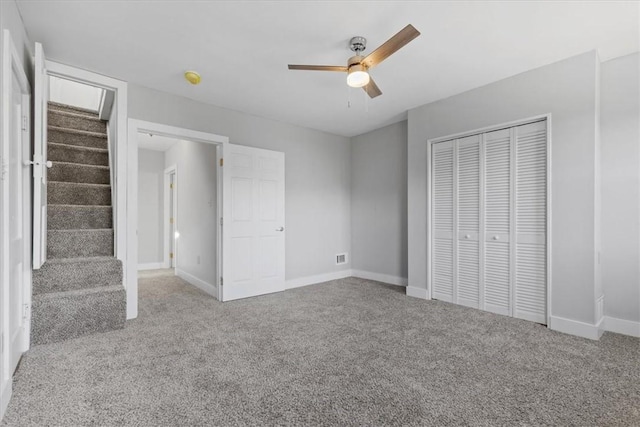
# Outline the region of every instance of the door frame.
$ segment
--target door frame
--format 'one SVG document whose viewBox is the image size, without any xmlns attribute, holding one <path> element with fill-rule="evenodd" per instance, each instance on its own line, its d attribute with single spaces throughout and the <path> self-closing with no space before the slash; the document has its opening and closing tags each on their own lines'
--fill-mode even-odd
<svg viewBox="0 0 640 427">
<path fill-rule="evenodd" d="M 173 258 L 175 267 L 177 270 L 177 252 L 175 244 L 175 236 L 171 237 L 171 225 L 167 218 L 174 217 L 174 230 L 177 230 L 177 184 L 178 178 L 177 169 L 177 165 L 172 165 L 164 170 L 164 201 L 163 220 L 164 224 L 163 228 L 164 232 L 164 237 L 163 260 L 164 268 L 172 268 L 171 263 L 171 258 L 169 255 L 169 250 L 171 247 L 171 238 L 174 238 L 173 253 Z M 174 174 L 174 180 L 175 188 L 169 188 L 171 183 L 171 174 Z M 171 205 L 170 196 L 172 190 L 174 193 L 173 206 Z"/>
<path fill-rule="evenodd" d="M 110 164 L 113 169 L 112 175 L 116 180 L 111 183 L 113 196 L 112 203 L 113 210 L 114 246 L 114 255 L 123 262 L 123 275 L 126 274 L 127 245 L 126 226 L 127 214 L 126 197 L 127 191 L 126 182 L 127 162 L 127 127 L 128 105 L 128 84 L 124 81 L 52 61 L 45 60 L 47 75 L 58 77 L 101 88 L 113 92 L 115 97 L 112 108 L 116 109 L 115 119 L 116 130 L 115 135 L 110 135 L 110 138 L 115 137 L 115 143 L 110 139 L 109 152 Z"/>
<path fill-rule="evenodd" d="M 126 240 L 127 254 L 126 259 L 123 263 L 125 274 L 125 284 L 127 299 L 127 319 L 137 318 L 138 312 L 138 279 L 137 275 L 138 255 L 138 241 L 137 236 L 138 216 L 138 133 L 148 133 L 171 138 L 217 145 L 217 159 L 216 163 L 217 179 L 217 259 L 216 297 L 220 300 L 220 285 L 222 249 L 222 228 L 220 224 L 222 215 L 223 192 L 222 171 L 220 165 L 225 148 L 229 143 L 229 137 L 164 124 L 134 119 L 128 119 L 128 146 L 126 151 L 128 160 L 127 166 L 126 179 L 120 178 L 120 182 L 126 182 Z"/>
<path fill-rule="evenodd" d="M 427 291 L 426 289 L 427 299 L 433 299 L 432 272 L 433 274 L 432 256 L 433 252 L 432 243 L 432 178 L 431 174 L 432 150 L 433 144 L 498 130 L 527 124 L 539 121 L 546 120 L 547 156 L 546 166 L 547 170 L 546 193 L 546 259 L 547 267 L 546 312 L 547 328 L 551 323 L 552 301 L 551 297 L 552 287 L 552 192 L 551 184 L 552 178 L 551 152 L 552 148 L 552 117 L 551 113 L 544 114 L 522 119 L 462 132 L 450 135 L 427 139 L 427 189 L 428 193 L 427 202 Z"/>
<path fill-rule="evenodd" d="M 1 199 L 0 224 L 1 249 L 0 254 L 0 293 L 2 297 L 1 314 L 1 329 L 0 338 L 2 351 L 0 355 L 0 417 L 4 414 L 12 393 L 12 372 L 8 372 L 9 358 L 12 351 L 10 347 L 10 334 L 8 330 L 9 302 L 9 272 L 7 267 L 9 260 L 9 217 L 8 180 L 3 179 L 8 170 L 6 155 L 10 149 L 10 128 L 8 124 L 12 118 L 10 105 L 12 80 L 14 73 L 17 75 L 22 95 L 23 116 L 27 120 L 23 125 L 21 143 L 26 142 L 26 146 L 21 147 L 22 154 L 23 204 L 22 209 L 23 233 L 23 261 L 22 306 L 20 309 L 24 314 L 19 351 L 23 353 L 29 349 L 30 344 L 31 288 L 32 284 L 31 259 L 31 169 L 25 162 L 31 161 L 31 126 L 32 120 L 31 97 L 31 87 L 9 30 L 4 29 L 3 34 L 2 59 L 3 76 L 2 81 L 2 132 L 0 138 L 0 154 L 2 162 L 0 166 Z M 8 69 L 12 70 L 8 73 L 3 73 Z"/>
</svg>

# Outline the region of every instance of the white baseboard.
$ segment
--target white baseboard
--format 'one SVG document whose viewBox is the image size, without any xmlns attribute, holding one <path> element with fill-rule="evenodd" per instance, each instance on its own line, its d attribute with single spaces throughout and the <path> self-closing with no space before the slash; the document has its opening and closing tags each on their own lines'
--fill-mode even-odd
<svg viewBox="0 0 640 427">
<path fill-rule="evenodd" d="M 371 272 L 359 270 L 352 270 L 352 276 L 369 280 L 372 280 L 389 284 L 406 287 L 407 285 L 408 279 L 406 278 L 395 276 L 378 273 Z"/>
<path fill-rule="evenodd" d="M 604 321 L 604 330 L 611 332 L 618 333 L 635 337 L 640 337 L 640 322 L 636 321 L 631 321 L 623 319 L 616 318 L 608 316 L 605 316 Z"/>
<path fill-rule="evenodd" d="M 294 279 L 286 280 L 285 285 L 285 289 L 290 289 L 315 284 L 321 283 L 333 280 L 341 279 L 352 276 L 352 270 L 343 270 L 340 271 L 311 276 L 308 276 Z"/>
<path fill-rule="evenodd" d="M 202 280 L 197 277 L 190 274 L 182 270 L 176 269 L 176 275 L 191 284 L 217 299 L 218 297 L 217 287 L 216 286 Z"/>
<path fill-rule="evenodd" d="M 593 340 L 598 340 L 603 332 L 601 325 L 602 321 L 597 324 L 591 324 L 575 320 L 573 320 L 555 316 L 550 316 L 549 329 Z"/>
<path fill-rule="evenodd" d="M 165 268 L 165 264 L 162 262 L 157 262 L 155 263 L 148 263 L 138 264 L 138 271 L 150 270 L 161 269 Z"/>
<path fill-rule="evenodd" d="M 406 295 L 411 297 L 423 299 L 429 299 L 427 289 L 420 288 L 409 286 L 407 286 Z"/>
<path fill-rule="evenodd" d="M 10 377 L 2 386 L 2 390 L 0 390 L 0 422 L 3 418 L 11 398 L 12 394 L 12 380 Z"/>
</svg>

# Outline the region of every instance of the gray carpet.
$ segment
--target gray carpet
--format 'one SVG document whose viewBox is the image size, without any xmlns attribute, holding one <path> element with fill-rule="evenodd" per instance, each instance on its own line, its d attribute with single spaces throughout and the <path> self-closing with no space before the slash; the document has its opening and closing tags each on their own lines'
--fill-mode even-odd
<svg viewBox="0 0 640 427">
<path fill-rule="evenodd" d="M 93 333 L 124 328 L 126 313 L 126 293 L 122 283 L 121 262 L 114 257 L 114 236 L 111 199 L 110 170 L 108 160 L 106 122 L 100 120 L 97 113 L 75 107 L 48 102 L 48 137 L 47 152 L 53 164 L 48 172 L 47 211 L 47 260 L 41 268 L 33 272 L 33 292 L 31 341 L 33 345 L 53 343 Z M 51 139 L 57 131 L 58 136 Z"/>
<path fill-rule="evenodd" d="M 148 426 L 189 425 L 429 425 L 640 425 L 640 340 L 607 332 L 599 343 L 551 331 L 540 325 L 435 301 L 427 301 L 406 297 L 403 288 L 353 278 L 222 304 L 175 277 L 152 274 L 140 280 L 140 318 L 127 322 L 125 329 L 34 347 L 23 359 L 15 378 L 14 394 L 3 425 L 125 425 Z"/>
</svg>

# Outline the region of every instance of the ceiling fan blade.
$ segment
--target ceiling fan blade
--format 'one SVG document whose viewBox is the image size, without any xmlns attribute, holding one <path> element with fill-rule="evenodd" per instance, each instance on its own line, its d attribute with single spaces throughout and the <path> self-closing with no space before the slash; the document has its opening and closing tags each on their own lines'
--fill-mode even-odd
<svg viewBox="0 0 640 427">
<path fill-rule="evenodd" d="M 289 70 L 301 70 L 324 71 L 330 71 L 347 72 L 348 68 L 345 66 L 334 66 L 312 65 L 295 65 L 289 64 L 288 67 Z"/>
<path fill-rule="evenodd" d="M 382 94 L 382 92 L 381 91 L 372 78 L 370 78 L 370 80 L 368 84 L 364 86 L 363 85 L 363 90 L 371 97 L 369 98 L 374 98 Z"/>
<path fill-rule="evenodd" d="M 404 28 L 380 46 L 365 58 L 362 62 L 364 64 L 369 68 L 374 67 L 407 44 L 421 34 L 421 33 L 410 24 Z"/>
</svg>

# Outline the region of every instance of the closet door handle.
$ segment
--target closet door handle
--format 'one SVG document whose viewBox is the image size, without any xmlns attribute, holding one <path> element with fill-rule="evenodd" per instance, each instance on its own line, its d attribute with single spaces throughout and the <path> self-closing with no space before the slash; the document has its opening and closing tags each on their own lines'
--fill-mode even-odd
<svg viewBox="0 0 640 427">
<path fill-rule="evenodd" d="M 500 236 L 499 235 L 495 235 L 494 237 L 493 235 L 493 240 L 499 240 Z"/>
<path fill-rule="evenodd" d="M 465 239 L 468 239 L 472 236 L 470 234 L 466 234 L 465 237 Z"/>
</svg>

